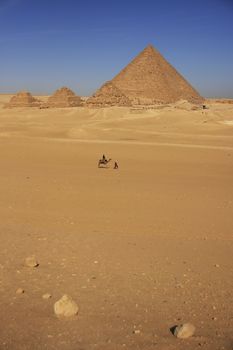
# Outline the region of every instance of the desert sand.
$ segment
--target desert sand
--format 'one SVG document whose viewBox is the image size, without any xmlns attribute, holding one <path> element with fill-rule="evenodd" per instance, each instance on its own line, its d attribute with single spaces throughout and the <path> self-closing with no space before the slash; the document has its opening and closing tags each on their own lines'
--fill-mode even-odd
<svg viewBox="0 0 233 350">
<path fill-rule="evenodd" d="M 0 327 L 0 349 L 19 350 L 33 349 L 80 350 L 156 349 L 160 350 L 233 349 L 233 258 L 233 104 L 207 101 L 208 109 L 190 110 L 188 103 L 142 108 L 127 107 L 95 108 L 79 107 L 54 109 L 25 108 L 3 109 L 11 96 L 0 94 L 0 200 L 1 222 L 0 287 L 1 306 Z M 71 319 L 57 319 L 52 305 L 65 294 L 69 294 L 78 305 L 79 314 Z M 196 328 L 195 335 L 186 340 L 176 339 L 169 328 L 190 321 Z M 24 266 L 25 258 L 34 254 L 40 264 L 35 269 Z M 96 164 L 103 153 L 112 160 L 108 168 L 99 169 Z M 119 169 L 113 170 L 114 161 L 118 161 Z M 41 297 L 46 293 L 52 296 L 46 300 Z M 25 293 L 15 293 L 20 287 Z M 45 102 L 47 97 L 37 96 Z"/>
</svg>

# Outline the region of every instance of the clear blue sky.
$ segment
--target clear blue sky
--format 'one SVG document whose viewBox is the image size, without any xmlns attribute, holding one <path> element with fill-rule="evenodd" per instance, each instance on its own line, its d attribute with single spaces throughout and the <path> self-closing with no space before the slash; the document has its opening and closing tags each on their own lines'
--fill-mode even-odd
<svg viewBox="0 0 233 350">
<path fill-rule="evenodd" d="M 69 87 L 81 95 L 90 95 L 106 81 L 111 79 L 134 57 L 148 44 L 154 45 L 164 56 L 203 96 L 222 97 L 233 97 L 233 0 L 96 0 L 0 0 L 0 92 L 15 92 L 22 89 L 37 93 L 51 93 L 56 89 L 64 85 Z"/>
</svg>

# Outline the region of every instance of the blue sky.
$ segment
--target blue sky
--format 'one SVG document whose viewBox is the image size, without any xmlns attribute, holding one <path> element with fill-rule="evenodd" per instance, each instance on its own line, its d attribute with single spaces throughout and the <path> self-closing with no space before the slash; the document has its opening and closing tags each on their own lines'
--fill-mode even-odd
<svg viewBox="0 0 233 350">
<path fill-rule="evenodd" d="M 107 0 L 38 0 L 0 0 L 0 92 L 15 92 L 22 89 L 37 93 L 51 93 L 58 88 L 65 85 L 71 88 L 79 95 L 90 95 L 106 81 L 111 79 L 145 47 L 149 44 L 154 45 L 161 53 L 204 97 L 233 97 L 233 0 L 119 0 L 115 1 Z"/>
</svg>

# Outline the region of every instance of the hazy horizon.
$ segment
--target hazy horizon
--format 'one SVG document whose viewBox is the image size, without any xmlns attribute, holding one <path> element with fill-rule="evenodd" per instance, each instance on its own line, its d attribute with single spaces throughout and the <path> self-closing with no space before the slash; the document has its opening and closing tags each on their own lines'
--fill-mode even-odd
<svg viewBox="0 0 233 350">
<path fill-rule="evenodd" d="M 233 98 L 233 48 L 231 44 L 233 33 L 233 3 L 229 0 L 198 0 L 194 3 L 188 3 L 184 0 L 164 1 L 119 1 L 110 5 L 106 0 L 80 2 L 71 0 L 58 0 L 56 4 L 42 0 L 38 3 L 33 3 L 28 0 L 0 0 L 0 43 L 1 47 L 0 64 L 0 93 L 15 93 L 21 90 L 29 90 L 33 95 L 50 94 L 62 86 L 67 86 L 81 96 L 88 96 L 95 92 L 105 81 L 110 80 L 149 44 L 153 45 L 178 72 L 204 97 L 218 97 Z"/>
</svg>

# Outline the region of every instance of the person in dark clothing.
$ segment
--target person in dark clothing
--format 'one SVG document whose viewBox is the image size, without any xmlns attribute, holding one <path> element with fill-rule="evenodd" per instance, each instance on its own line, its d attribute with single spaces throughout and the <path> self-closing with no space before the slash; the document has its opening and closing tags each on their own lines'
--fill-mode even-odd
<svg viewBox="0 0 233 350">
<path fill-rule="evenodd" d="M 117 162 L 115 161 L 114 165 L 114 169 L 118 169 L 118 167 L 119 167 Z"/>
</svg>

